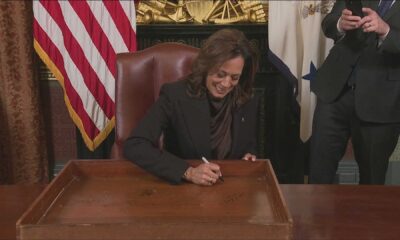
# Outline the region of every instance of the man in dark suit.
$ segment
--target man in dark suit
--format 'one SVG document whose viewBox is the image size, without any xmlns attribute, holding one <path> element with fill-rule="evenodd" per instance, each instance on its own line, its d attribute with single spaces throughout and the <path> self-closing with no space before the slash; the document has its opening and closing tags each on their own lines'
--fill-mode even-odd
<svg viewBox="0 0 400 240">
<path fill-rule="evenodd" d="M 314 117 L 311 145 L 310 173 L 309 183 L 333 183 L 339 161 L 343 157 L 348 140 L 351 136 L 355 157 L 360 171 L 360 184 L 384 184 L 388 161 L 398 141 L 400 124 L 400 0 L 394 1 L 362 1 L 363 7 L 362 12 L 364 16 L 355 16 L 345 5 L 345 1 L 336 1 L 332 10 L 325 18 L 322 23 L 322 27 L 326 36 L 334 40 L 335 44 L 326 60 L 318 71 L 316 78 L 311 87 L 318 99 Z"/>
</svg>

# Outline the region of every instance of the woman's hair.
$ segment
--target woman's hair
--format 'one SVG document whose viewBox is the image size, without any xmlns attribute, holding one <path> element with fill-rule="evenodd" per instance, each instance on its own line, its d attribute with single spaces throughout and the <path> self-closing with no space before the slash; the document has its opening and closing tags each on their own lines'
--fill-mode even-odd
<svg viewBox="0 0 400 240">
<path fill-rule="evenodd" d="M 239 84 L 235 86 L 233 90 L 234 102 L 236 106 L 240 106 L 246 102 L 252 97 L 254 77 L 258 66 L 257 55 L 242 31 L 227 28 L 218 31 L 212 34 L 205 42 L 201 48 L 198 56 L 194 61 L 192 68 L 192 73 L 188 78 L 188 83 L 187 87 L 189 96 L 200 97 L 204 95 L 207 91 L 205 82 L 208 74 L 213 70 L 219 68 L 225 62 L 239 56 L 243 57 L 244 61 L 244 66 L 239 80 Z"/>
</svg>

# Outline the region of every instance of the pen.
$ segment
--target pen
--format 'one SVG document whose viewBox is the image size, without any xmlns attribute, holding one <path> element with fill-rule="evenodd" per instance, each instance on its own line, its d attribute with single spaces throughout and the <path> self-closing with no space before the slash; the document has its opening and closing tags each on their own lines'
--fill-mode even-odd
<svg viewBox="0 0 400 240">
<path fill-rule="evenodd" d="M 209 164 L 210 163 L 204 156 L 200 159 L 202 159 L 204 163 Z M 222 173 L 221 175 L 220 173 L 219 178 L 223 183 L 224 181 L 224 180 L 222 176 Z"/>
</svg>

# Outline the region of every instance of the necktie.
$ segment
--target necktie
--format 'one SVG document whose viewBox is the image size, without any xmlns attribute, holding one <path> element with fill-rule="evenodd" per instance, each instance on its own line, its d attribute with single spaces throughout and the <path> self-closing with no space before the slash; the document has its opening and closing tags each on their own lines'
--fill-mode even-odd
<svg viewBox="0 0 400 240">
<path fill-rule="evenodd" d="M 378 8 L 377 12 L 381 17 L 385 15 L 386 13 L 390 8 L 393 2 L 393 0 L 381 0 L 381 1 Z"/>
</svg>

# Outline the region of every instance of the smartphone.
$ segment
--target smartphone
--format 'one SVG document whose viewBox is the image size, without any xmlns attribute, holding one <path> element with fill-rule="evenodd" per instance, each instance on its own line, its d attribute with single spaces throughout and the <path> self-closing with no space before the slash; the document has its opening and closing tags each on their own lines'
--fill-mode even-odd
<svg viewBox="0 0 400 240">
<path fill-rule="evenodd" d="M 345 0 L 346 6 L 346 8 L 350 10 L 352 13 L 352 15 L 357 16 L 363 17 L 364 15 L 362 11 L 362 5 L 361 0 Z"/>
</svg>

